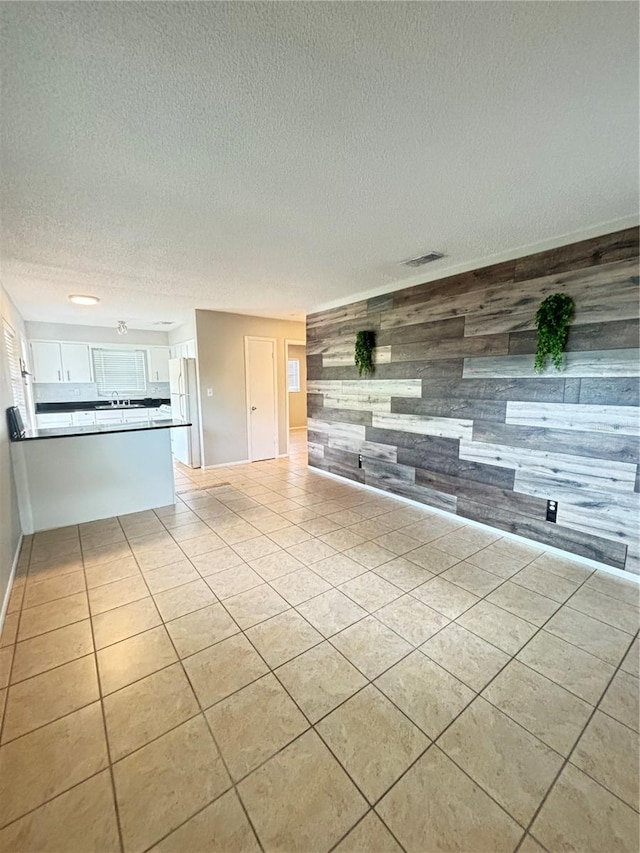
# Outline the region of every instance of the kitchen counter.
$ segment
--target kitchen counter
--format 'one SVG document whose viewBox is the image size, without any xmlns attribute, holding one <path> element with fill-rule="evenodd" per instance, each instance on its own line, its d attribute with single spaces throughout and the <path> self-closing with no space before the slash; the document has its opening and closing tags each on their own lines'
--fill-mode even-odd
<svg viewBox="0 0 640 853">
<path fill-rule="evenodd" d="M 10 442 L 22 528 L 25 534 L 139 512 L 175 503 L 175 490 L 171 441 L 171 429 L 181 430 L 191 424 L 187 421 L 172 419 L 165 420 L 93 424 L 44 428 L 28 431 L 23 438 Z"/>
<path fill-rule="evenodd" d="M 157 408 L 161 406 L 170 404 L 170 398 L 131 398 L 126 406 L 121 400 L 115 405 L 111 405 L 111 399 L 104 398 L 99 400 L 85 401 L 80 400 L 59 402 L 36 403 L 35 408 L 36 414 L 49 414 L 82 411 L 94 411 L 125 410 L 139 408 Z"/>
<path fill-rule="evenodd" d="M 185 427 L 190 427 L 192 423 L 172 418 L 166 420 L 144 421 L 129 423 L 111 423 L 89 424 L 85 426 L 78 426 L 43 428 L 38 428 L 31 430 L 26 430 L 24 435 L 14 441 L 19 442 L 48 439 L 74 437 L 110 433 L 136 432 L 143 431 Z"/>
</svg>

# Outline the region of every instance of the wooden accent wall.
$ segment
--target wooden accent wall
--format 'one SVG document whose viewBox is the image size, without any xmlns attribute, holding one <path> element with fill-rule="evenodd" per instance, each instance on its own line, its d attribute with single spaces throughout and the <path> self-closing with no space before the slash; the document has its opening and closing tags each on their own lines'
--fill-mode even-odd
<svg viewBox="0 0 640 853">
<path fill-rule="evenodd" d="M 638 229 L 631 229 L 412 287 L 308 316 L 307 330 L 309 461 L 312 466 L 626 570 L 640 574 L 638 535 L 639 495 L 639 326 Z M 564 371 L 533 372 L 536 337 L 534 318 L 539 302 L 557 290 L 572 296 L 576 305 Z M 371 379 L 359 379 L 353 361 L 356 331 L 376 330 L 376 372 Z M 546 522 L 546 499 L 558 500 L 557 524 Z"/>
</svg>

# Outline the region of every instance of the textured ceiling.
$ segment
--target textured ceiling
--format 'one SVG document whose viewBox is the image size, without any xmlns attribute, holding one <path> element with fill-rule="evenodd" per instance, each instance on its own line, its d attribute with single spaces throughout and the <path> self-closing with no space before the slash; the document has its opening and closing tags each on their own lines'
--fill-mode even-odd
<svg viewBox="0 0 640 853">
<path fill-rule="evenodd" d="M 140 3 L 2 3 L 2 155 L 0 275 L 27 319 L 107 324 L 121 317 L 142 328 L 157 320 L 181 320 L 192 307 L 290 317 L 338 300 L 428 277 L 398 265 L 398 261 L 434 248 L 448 255 L 428 269 L 429 276 L 487 257 L 629 219 L 638 210 L 638 6 L 626 2 Z M 95 293 L 103 302 L 90 312 L 70 305 L 65 298 L 73 291 Z"/>
</svg>

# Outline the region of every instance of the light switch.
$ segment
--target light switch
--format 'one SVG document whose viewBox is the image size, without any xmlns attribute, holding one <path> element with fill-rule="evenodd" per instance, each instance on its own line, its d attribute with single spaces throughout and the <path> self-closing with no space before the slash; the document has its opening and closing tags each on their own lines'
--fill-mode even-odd
<svg viewBox="0 0 640 853">
<path fill-rule="evenodd" d="M 207 395 L 208 397 L 212 397 L 213 395 L 213 389 L 211 388 L 207 388 Z"/>
</svg>

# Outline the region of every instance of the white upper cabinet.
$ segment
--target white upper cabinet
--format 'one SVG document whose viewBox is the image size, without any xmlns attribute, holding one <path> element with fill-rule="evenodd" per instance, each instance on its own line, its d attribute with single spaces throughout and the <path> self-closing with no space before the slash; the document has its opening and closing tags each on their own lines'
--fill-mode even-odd
<svg viewBox="0 0 640 853">
<path fill-rule="evenodd" d="M 36 341 L 31 343 L 31 345 L 34 381 L 47 383 L 63 381 L 61 351 L 59 343 Z"/>
<path fill-rule="evenodd" d="M 154 347 L 149 350 L 149 382 L 169 382 L 169 364 L 170 352 L 168 348 L 164 347 Z"/>
<path fill-rule="evenodd" d="M 92 382 L 91 372 L 90 351 L 88 345 L 82 344 L 33 341 L 31 346 L 33 365 L 34 381 L 46 383 L 71 382 L 75 383 Z"/>
<path fill-rule="evenodd" d="M 86 344 L 64 343 L 60 345 L 61 351 L 63 381 L 70 382 L 83 383 L 92 381 L 91 369 L 90 350 Z"/>
</svg>

